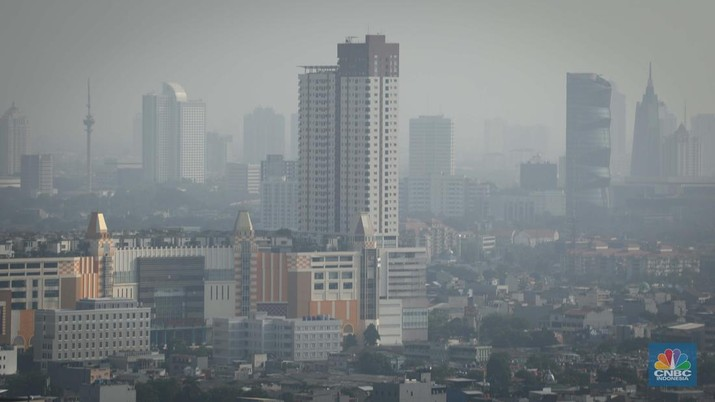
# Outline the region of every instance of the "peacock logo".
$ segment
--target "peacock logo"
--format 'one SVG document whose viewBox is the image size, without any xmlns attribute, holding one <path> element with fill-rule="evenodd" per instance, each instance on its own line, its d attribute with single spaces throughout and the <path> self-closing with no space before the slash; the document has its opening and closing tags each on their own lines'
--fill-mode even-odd
<svg viewBox="0 0 715 402">
<path fill-rule="evenodd" d="M 658 359 L 654 365 L 656 370 L 687 370 L 691 368 L 691 364 L 688 359 L 688 355 L 680 351 L 682 350 L 675 348 L 677 349 L 667 349 L 662 353 L 658 354 Z"/>
</svg>

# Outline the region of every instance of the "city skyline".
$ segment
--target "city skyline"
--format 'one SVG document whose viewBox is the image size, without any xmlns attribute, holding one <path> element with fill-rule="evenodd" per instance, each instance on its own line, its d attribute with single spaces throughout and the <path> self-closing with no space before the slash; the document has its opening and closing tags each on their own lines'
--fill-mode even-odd
<svg viewBox="0 0 715 402">
<path fill-rule="evenodd" d="M 711 11 L 712 3 L 697 1 L 684 10 L 665 2 L 608 3 L 594 11 L 593 21 L 605 18 L 613 23 L 608 28 L 585 21 L 573 4 L 550 1 L 537 8 L 528 6 L 530 13 L 519 13 L 509 7 L 490 3 L 455 3 L 456 11 L 435 16 L 438 24 L 448 16 L 459 21 L 437 34 L 420 33 L 403 22 L 388 23 L 402 8 L 388 4 L 380 17 L 359 13 L 352 25 L 326 22 L 319 28 L 326 35 L 315 35 L 312 30 L 300 35 L 280 39 L 263 28 L 260 39 L 251 43 L 243 40 L 230 48 L 253 57 L 239 61 L 210 30 L 192 38 L 181 32 L 168 45 L 166 57 L 150 42 L 132 47 L 142 33 L 150 34 L 160 28 L 145 22 L 164 9 L 151 5 L 140 12 L 134 4 L 110 5 L 104 2 L 77 8 L 72 20 L 90 12 L 101 21 L 104 13 L 117 10 L 140 21 L 137 31 L 118 35 L 116 23 L 108 21 L 98 34 L 112 46 L 112 64 L 97 62 L 106 49 L 92 38 L 81 38 L 72 29 L 60 29 L 55 41 L 76 40 L 90 50 L 86 54 L 72 48 L 58 59 L 57 68 L 67 73 L 64 81 L 44 84 L 45 91 L 24 91 L 27 85 L 39 85 L 26 80 L 0 81 L 0 93 L 6 94 L 8 107 L 13 99 L 33 120 L 33 126 L 44 146 L 62 145 L 55 138 L 70 144 L 83 138 L 81 122 L 69 116 L 81 116 L 84 102 L 83 83 L 92 76 L 98 152 L 122 148 L 115 145 L 130 144 L 132 118 L 141 108 L 136 96 L 157 81 L 175 80 L 191 88 L 196 97 L 204 100 L 211 111 L 207 129 L 233 135 L 235 142 L 241 139 L 242 115 L 258 105 L 270 105 L 286 117 L 297 109 L 297 96 L 294 90 L 296 67 L 312 60 L 328 62 L 324 52 L 334 40 L 324 39 L 380 31 L 405 44 L 403 57 L 410 64 L 425 67 L 403 71 L 405 100 L 400 118 L 402 151 L 406 150 L 407 120 L 421 114 L 448 113 L 455 121 L 455 140 L 458 145 L 457 161 L 463 160 L 466 147 L 479 148 L 480 141 L 472 143 L 468 138 L 480 135 L 484 119 L 500 117 L 516 125 L 546 124 L 554 134 L 558 148 L 565 133 L 563 108 L 557 105 L 565 100 L 564 73 L 592 70 L 617 83 L 627 102 L 627 132 L 632 135 L 635 104 L 642 91 L 642 78 L 651 60 L 659 83 L 659 94 L 668 104 L 677 105 L 687 99 L 691 115 L 715 111 L 712 86 L 707 79 L 714 63 L 707 54 L 694 50 L 706 47 L 705 38 L 712 36 L 709 23 L 690 23 L 683 29 L 668 34 L 653 30 L 647 34 L 635 28 L 644 22 L 656 27 L 679 19 L 698 21 Z M 225 38 L 240 38 L 253 21 L 233 29 L 228 16 L 258 15 L 272 22 L 271 15 L 262 5 L 217 2 L 209 8 L 180 3 L 170 11 L 177 20 L 216 26 L 229 34 Z M 0 26 L 26 35 L 25 48 L 36 48 L 43 43 L 16 23 L 24 18 L 44 18 L 37 5 L 7 4 L 3 16 L 18 15 Z M 8 76 L 23 77 L 42 73 L 41 62 L 25 73 L 20 66 L 30 56 L 11 42 L 0 42 L 0 50 L 17 53 Z M 439 85 L 435 84 L 432 60 L 449 59 L 445 53 L 461 48 L 471 50 L 464 55 L 453 56 L 449 76 Z M 218 63 L 179 62 L 172 54 L 181 46 L 196 50 L 198 58 L 217 59 Z M 418 3 L 407 11 L 416 21 L 426 23 L 432 19 L 435 4 Z M 145 75 L 135 75 L 125 60 L 143 58 Z M 491 20 L 507 19 L 520 28 L 515 32 L 505 32 Z M 579 21 L 579 29 L 568 38 L 555 36 L 559 30 L 574 30 L 568 21 Z M 554 49 L 547 58 L 531 56 L 533 47 Z M 268 44 L 282 43 L 302 51 L 277 52 Z M 63 111 L 47 107 L 47 102 L 57 102 L 61 92 Z M 339 16 L 337 7 L 321 7 L 326 16 Z M 297 30 L 292 18 L 282 19 L 288 30 Z M 524 101 L 534 95 L 544 100 L 529 106 Z M 67 12 L 48 5 L 52 16 Z M 297 11 L 286 5 L 276 16 Z M 617 34 L 627 32 L 629 41 L 616 40 Z M 270 80 L 255 74 L 268 68 Z M 123 77 L 124 84 L 118 88 L 114 76 Z M 586 54 L 579 41 L 592 45 Z M 435 44 L 445 40 L 452 44 L 441 48 Z M 526 30 L 537 34 L 526 41 Z M 43 100 L 33 96 L 40 92 L 47 95 Z M 51 50 L 36 57 L 50 57 Z M 200 46 L 209 41 L 213 46 Z M 48 21 L 48 30 L 55 22 Z M 598 43 L 592 37 L 603 38 Z"/>
</svg>

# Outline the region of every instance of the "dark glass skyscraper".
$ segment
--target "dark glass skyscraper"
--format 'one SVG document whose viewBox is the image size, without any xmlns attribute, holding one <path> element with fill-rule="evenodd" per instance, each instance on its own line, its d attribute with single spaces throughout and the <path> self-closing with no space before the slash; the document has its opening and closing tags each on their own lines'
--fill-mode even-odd
<svg viewBox="0 0 715 402">
<path fill-rule="evenodd" d="M 656 177 L 660 176 L 662 172 L 661 165 L 661 136 L 659 112 L 659 102 L 654 90 L 651 72 L 649 68 L 649 76 L 646 90 L 641 102 L 637 103 L 635 119 L 631 167 L 631 176 L 636 177 Z"/>
<path fill-rule="evenodd" d="M 568 73 L 567 78 L 566 162 L 566 179 L 567 213 L 574 220 L 576 225 L 588 225 L 592 222 L 602 222 L 606 214 L 609 203 L 608 188 L 610 181 L 610 110 L 611 84 L 599 75 L 588 73 Z"/>
</svg>

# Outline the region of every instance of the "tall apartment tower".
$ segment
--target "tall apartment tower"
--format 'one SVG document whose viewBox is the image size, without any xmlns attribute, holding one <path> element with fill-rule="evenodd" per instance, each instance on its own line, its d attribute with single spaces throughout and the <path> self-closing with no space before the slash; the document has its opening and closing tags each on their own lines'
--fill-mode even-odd
<svg viewBox="0 0 715 402">
<path fill-rule="evenodd" d="M 398 161 L 399 43 L 386 43 L 384 35 L 367 35 L 364 43 L 355 43 L 350 39 L 338 45 L 338 66 L 305 66 L 305 72 L 299 76 L 299 139 L 300 225 L 302 231 L 318 235 L 351 235 L 362 213 L 368 213 L 378 236 L 385 242 L 396 243 L 398 232 Z"/>
<path fill-rule="evenodd" d="M 114 277 L 114 262 L 115 250 L 103 213 L 97 212 L 91 212 L 89 224 L 84 238 L 89 242 L 89 255 L 94 258 L 94 263 L 98 270 L 99 274 L 99 297 L 113 297 Z"/>
<path fill-rule="evenodd" d="M 599 75 L 588 73 L 568 73 L 567 78 L 567 109 L 566 132 L 566 199 L 567 215 L 575 220 L 575 224 L 589 224 L 603 219 L 606 215 L 609 204 L 608 189 L 610 182 L 610 112 L 611 84 Z"/>
<path fill-rule="evenodd" d="M 144 95 L 142 116 L 143 146 L 142 154 L 143 166 L 146 179 L 157 183 L 173 181 L 186 180 L 198 183 L 203 183 L 205 179 L 205 144 L 206 140 L 205 115 L 205 103 L 197 100 L 189 100 L 186 92 L 178 83 L 163 83 L 162 94 L 150 94 Z"/>
<path fill-rule="evenodd" d="M 28 153 L 28 148 L 29 126 L 27 117 L 21 114 L 18 108 L 13 104 L 0 118 L 0 176 L 5 175 L 16 175 L 20 174 L 21 168 L 21 156 Z"/>
<path fill-rule="evenodd" d="M 285 152 L 285 119 L 283 115 L 277 113 L 271 108 L 258 107 L 252 113 L 244 115 L 243 128 L 244 126 L 243 139 L 243 163 L 259 163 L 263 160 L 270 154 L 276 154 L 283 155 Z"/>
<path fill-rule="evenodd" d="M 236 295 L 235 300 L 236 304 L 235 313 L 236 316 L 248 316 L 257 311 L 257 269 L 258 247 L 255 241 L 255 234 L 249 213 L 246 211 L 240 211 L 236 220 L 234 228 L 234 261 L 236 284 Z"/>
<path fill-rule="evenodd" d="M 636 109 L 631 165 L 631 176 L 636 177 L 659 177 L 661 174 L 661 143 L 662 139 L 659 114 L 660 104 L 654 89 L 652 77 L 652 69 L 649 68 L 649 76 L 647 86 L 641 102 L 637 103 Z"/>
</svg>

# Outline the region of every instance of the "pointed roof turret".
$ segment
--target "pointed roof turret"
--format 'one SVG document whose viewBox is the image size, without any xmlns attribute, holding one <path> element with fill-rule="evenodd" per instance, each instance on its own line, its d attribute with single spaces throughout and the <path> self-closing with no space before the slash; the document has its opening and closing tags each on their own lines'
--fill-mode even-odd
<svg viewBox="0 0 715 402">
<path fill-rule="evenodd" d="M 234 229 L 234 234 L 244 237 L 253 237 L 254 231 L 249 212 L 244 210 L 238 212 L 239 213 L 235 222 Z"/>
<path fill-rule="evenodd" d="M 103 213 L 96 211 L 91 213 L 89 223 L 85 237 L 88 239 L 98 239 L 107 238 L 109 234 L 108 230 Z"/>
</svg>

